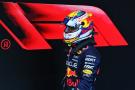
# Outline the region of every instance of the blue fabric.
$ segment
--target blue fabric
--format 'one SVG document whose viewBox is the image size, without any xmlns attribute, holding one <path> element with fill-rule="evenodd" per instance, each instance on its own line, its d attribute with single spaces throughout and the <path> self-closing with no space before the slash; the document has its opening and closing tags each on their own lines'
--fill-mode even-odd
<svg viewBox="0 0 135 90">
<path fill-rule="evenodd" d="M 68 73 L 65 80 L 65 89 L 63 90 L 72 90 L 73 87 L 75 89 L 73 90 L 77 90 L 77 87 L 80 90 L 94 90 L 94 84 L 97 74 L 98 68 L 99 70 L 100 62 L 100 55 L 98 51 L 97 51 L 95 47 L 91 46 L 88 46 L 88 48 L 84 50 L 82 50 L 81 54 L 74 54 L 70 53 L 68 57 L 68 60 L 66 60 L 66 65 L 69 71 L 68 72 Z M 77 80 L 79 80 L 79 84 L 78 82 Z M 69 70 L 70 67 L 71 70 Z"/>
</svg>

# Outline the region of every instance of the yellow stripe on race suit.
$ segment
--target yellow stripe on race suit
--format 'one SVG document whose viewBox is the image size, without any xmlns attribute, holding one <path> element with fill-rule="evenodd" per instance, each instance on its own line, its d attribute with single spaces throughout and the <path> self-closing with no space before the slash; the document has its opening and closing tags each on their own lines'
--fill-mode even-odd
<svg viewBox="0 0 135 90">
<path fill-rule="evenodd" d="M 91 70 L 85 69 L 84 68 L 83 73 L 88 74 L 92 74 L 93 72 Z"/>
</svg>

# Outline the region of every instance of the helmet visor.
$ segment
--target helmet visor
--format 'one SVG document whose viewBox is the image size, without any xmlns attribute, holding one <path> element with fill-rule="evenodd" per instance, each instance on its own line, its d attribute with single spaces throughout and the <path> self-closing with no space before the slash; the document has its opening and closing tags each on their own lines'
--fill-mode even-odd
<svg viewBox="0 0 135 90">
<path fill-rule="evenodd" d="M 71 33 L 76 31 L 80 29 L 77 27 L 66 26 L 65 31 L 63 32 L 67 33 Z"/>
</svg>

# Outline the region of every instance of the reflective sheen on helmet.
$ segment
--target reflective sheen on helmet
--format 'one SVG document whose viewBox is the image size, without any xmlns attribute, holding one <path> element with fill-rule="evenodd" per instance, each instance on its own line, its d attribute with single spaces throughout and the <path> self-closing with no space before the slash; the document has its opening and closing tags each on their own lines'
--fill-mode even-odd
<svg viewBox="0 0 135 90">
<path fill-rule="evenodd" d="M 77 43 L 85 39 L 91 38 L 93 35 L 93 29 L 94 23 L 93 25 L 92 15 L 93 17 L 92 13 L 88 13 L 84 11 L 82 11 L 78 10 L 80 11 L 75 11 L 71 12 L 68 16 L 65 17 L 64 22 L 64 23 L 66 27 L 64 31 L 64 38 L 65 44 L 66 42 L 69 46 L 73 44 L 73 43 Z"/>
</svg>

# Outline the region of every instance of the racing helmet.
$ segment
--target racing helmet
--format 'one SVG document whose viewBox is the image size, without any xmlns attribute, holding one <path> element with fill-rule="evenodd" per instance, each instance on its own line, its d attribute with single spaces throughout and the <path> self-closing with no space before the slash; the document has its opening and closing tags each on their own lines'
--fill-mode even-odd
<svg viewBox="0 0 135 90">
<path fill-rule="evenodd" d="M 64 34 L 64 42 L 68 44 L 68 46 L 72 46 L 70 45 L 75 44 L 83 40 L 90 38 L 92 38 L 94 34 L 94 29 L 93 31 L 94 27 L 93 29 L 94 24 L 92 18 L 93 14 L 92 13 L 88 13 L 84 11 L 78 10 L 79 11 L 74 11 L 69 14 L 69 15 L 64 18 L 64 22 L 62 23 L 64 23 L 66 27 L 63 34 Z"/>
</svg>

